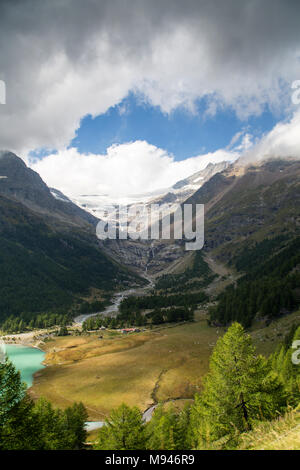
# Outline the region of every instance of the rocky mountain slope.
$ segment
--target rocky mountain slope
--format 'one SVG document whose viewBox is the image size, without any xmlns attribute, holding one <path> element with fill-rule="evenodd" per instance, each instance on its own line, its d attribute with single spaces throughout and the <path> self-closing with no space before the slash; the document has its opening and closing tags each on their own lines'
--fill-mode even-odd
<svg viewBox="0 0 300 470">
<path fill-rule="evenodd" d="M 10 199 L 21 203 L 29 209 L 46 217 L 48 221 L 57 224 L 61 223 L 73 226 L 86 227 L 90 225 L 96 225 L 98 219 L 89 213 L 76 206 L 71 200 L 55 189 L 49 189 L 38 174 L 26 166 L 24 161 L 11 152 L 0 151 L 0 194 Z"/>
<path fill-rule="evenodd" d="M 300 180 L 300 162 L 292 159 L 278 160 L 270 160 L 255 165 L 244 167 L 238 162 L 231 165 L 226 164 L 220 172 L 215 173 L 216 167 L 213 171 L 207 166 L 207 175 L 213 174 L 201 187 L 185 200 L 187 204 L 205 204 L 205 244 L 204 251 L 211 251 L 220 261 L 225 263 L 229 262 L 233 256 L 245 247 L 265 238 L 283 234 L 297 234 L 300 226 L 299 184 Z M 106 249 L 112 252 L 113 256 L 129 266 L 132 265 L 144 271 L 147 267 L 148 272 L 157 273 L 165 269 L 170 269 L 170 263 L 177 263 L 180 258 L 187 256 L 182 241 L 163 240 L 145 241 L 112 241 L 108 240 L 105 244 Z M 172 203 L 171 193 L 164 196 Z M 162 199 L 161 204 L 167 201 Z"/>
<path fill-rule="evenodd" d="M 12 315 L 21 315 L 29 317 L 38 313 L 59 311 L 65 313 L 73 304 L 89 294 L 91 287 L 100 291 L 107 291 L 141 281 L 135 274 L 122 267 L 101 251 L 95 233 L 95 218 L 76 206 L 70 200 L 64 200 L 64 196 L 57 192 L 54 196 L 38 174 L 27 168 L 23 161 L 11 153 L 0 153 L 0 160 L 0 321 Z"/>
<path fill-rule="evenodd" d="M 237 166 L 232 167 L 219 174 L 214 176 L 186 202 L 205 203 L 205 229 L 206 249 L 215 251 L 219 258 L 226 262 L 230 261 L 231 257 L 240 249 L 241 245 L 248 245 L 255 241 L 260 241 L 269 236 L 288 235 L 293 236 L 299 234 L 300 226 L 300 161 L 290 160 L 270 160 L 256 166 L 251 166 L 242 169 Z"/>
<path fill-rule="evenodd" d="M 182 258 L 185 254 L 183 241 L 162 240 L 148 240 L 144 241 L 134 240 L 108 240 L 102 244 L 103 249 L 105 250 L 125 265 L 134 267 L 141 272 L 157 275 L 166 270 L 170 270 L 170 266 Z M 230 166 L 229 162 L 222 162 L 217 164 L 209 164 L 203 169 L 185 179 L 179 181 L 160 195 L 145 202 L 145 207 L 148 208 L 153 204 L 159 205 L 159 209 L 172 213 L 178 205 L 182 203 L 189 197 L 193 198 L 193 194 L 200 188 L 205 187 L 215 174 L 215 184 L 219 187 L 222 176 L 219 175 Z M 152 212 L 151 217 L 152 223 L 159 217 Z"/>
<path fill-rule="evenodd" d="M 277 317 L 291 312 L 300 306 L 300 161 L 290 158 L 285 160 L 270 159 L 255 165 L 245 167 L 238 162 L 213 176 L 185 202 L 192 204 L 205 204 L 205 243 L 203 251 L 209 258 L 229 267 L 234 276 L 224 279 L 224 287 L 228 286 L 223 293 L 219 294 L 217 306 L 210 311 L 211 322 L 218 325 L 225 325 L 236 319 L 248 328 L 257 318 L 264 318 L 267 322 Z M 141 267 L 146 265 L 147 271 L 158 276 L 167 275 L 159 285 L 173 287 L 192 266 L 193 260 L 185 250 L 183 241 L 159 240 L 152 242 L 121 242 L 108 243 L 109 249 L 128 264 L 136 265 L 138 259 Z"/>
</svg>

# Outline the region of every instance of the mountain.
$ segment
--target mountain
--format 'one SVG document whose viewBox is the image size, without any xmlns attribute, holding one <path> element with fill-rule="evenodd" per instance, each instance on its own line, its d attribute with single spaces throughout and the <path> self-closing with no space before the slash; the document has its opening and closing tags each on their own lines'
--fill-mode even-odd
<svg viewBox="0 0 300 470">
<path fill-rule="evenodd" d="M 300 162 L 292 159 L 270 159 L 259 164 L 246 167 L 241 167 L 237 164 L 214 176 L 187 201 L 191 203 L 205 203 L 205 251 L 237 273 L 238 281 L 231 285 L 219 296 L 217 306 L 211 310 L 210 318 L 212 323 L 226 325 L 236 320 L 248 327 L 259 318 L 267 321 L 290 312 L 300 306 Z"/>
<path fill-rule="evenodd" d="M 144 204 L 148 206 L 151 204 L 165 204 L 173 203 L 179 204 L 189 197 L 215 174 L 224 170 L 229 166 L 229 162 L 224 161 L 216 164 L 209 163 L 205 168 L 184 179 L 177 182 L 172 186 L 149 193 L 126 196 L 125 198 L 115 198 L 106 194 L 89 194 L 82 195 L 72 198 L 73 202 L 85 210 L 96 216 L 101 214 L 101 218 L 104 209 L 112 205 L 125 206 L 134 206 L 140 204 Z"/>
<path fill-rule="evenodd" d="M 212 178 L 213 175 L 218 174 L 224 170 L 229 167 L 230 163 L 226 161 L 214 164 L 210 163 L 203 169 L 182 180 L 180 180 L 171 187 L 166 190 L 160 195 L 153 198 L 146 203 L 150 204 L 157 203 L 155 204 L 175 203 L 179 204 L 183 202 L 194 194 L 200 188 L 208 181 Z"/>
<path fill-rule="evenodd" d="M 118 287 L 141 281 L 135 274 L 122 267 L 101 251 L 95 233 L 95 224 L 97 219 L 76 206 L 58 191 L 49 189 L 38 174 L 29 169 L 21 159 L 9 152 L 1 152 L 0 158 L 0 322 L 12 315 L 28 319 L 40 313 L 51 312 L 61 312 L 65 313 L 88 296 L 92 288 L 98 292 L 112 291 Z"/>
<path fill-rule="evenodd" d="M 76 206 L 71 200 L 55 189 L 49 189 L 38 174 L 26 166 L 23 160 L 22 160 L 14 154 L 10 152 L 0 151 L 0 194 L 21 203 L 29 209 L 48 218 L 50 223 L 61 223 L 73 226 L 85 227 L 88 225 L 96 225 L 98 219 L 89 213 Z"/>
<path fill-rule="evenodd" d="M 300 210 L 300 162 L 293 160 L 282 160 L 277 159 L 265 161 L 260 164 L 241 168 L 238 164 L 232 166 L 221 173 L 215 175 L 190 198 L 185 202 L 190 203 L 205 203 L 205 217 L 206 249 L 214 250 L 221 261 L 229 262 L 234 253 L 239 250 L 238 245 L 249 244 L 253 241 L 261 241 L 269 236 L 286 235 L 292 236 L 299 234 Z"/>
<path fill-rule="evenodd" d="M 222 171 L 213 175 L 191 196 L 185 202 L 191 204 L 205 204 L 205 244 L 202 253 L 209 259 L 224 266 L 224 274 L 219 274 L 219 278 L 225 275 L 224 286 L 230 284 L 218 297 L 216 306 L 209 311 L 211 324 L 226 325 L 236 320 L 248 327 L 255 321 L 270 321 L 279 316 L 288 314 L 300 306 L 300 162 L 291 158 L 287 159 L 271 159 L 251 165 L 245 166 L 238 162 L 228 166 Z M 199 257 L 184 250 L 183 240 L 129 241 L 107 241 L 107 248 L 115 257 L 128 265 L 139 267 L 159 276 L 164 275 L 157 283 L 162 289 L 192 289 L 214 279 Z M 192 271 L 201 272 L 201 276 L 194 275 L 191 283 L 186 282 Z M 194 267 L 197 258 L 198 268 Z M 204 283 L 203 272 L 207 278 Z"/>
<path fill-rule="evenodd" d="M 165 269 L 169 269 L 170 266 L 184 255 L 184 244 L 180 242 L 176 243 L 166 240 L 141 241 L 123 240 L 108 240 L 102 244 L 103 249 L 110 253 L 117 259 L 125 265 L 133 267 L 141 272 L 148 272 L 156 274 Z M 162 193 L 153 198 L 148 195 L 143 199 L 139 200 L 138 204 L 144 204 L 146 208 L 150 208 L 151 205 L 155 204 L 159 205 L 159 210 L 165 210 L 170 213 L 176 209 L 178 204 L 180 204 L 202 187 L 215 175 L 218 182 L 220 173 L 225 170 L 230 166 L 229 162 L 224 161 L 216 164 L 209 163 L 204 169 L 197 172 L 185 179 L 178 181 L 171 187 L 161 192 Z M 93 196 L 94 205 L 91 205 L 92 197 L 88 197 L 89 203 L 86 202 L 86 206 L 93 207 L 92 212 L 97 213 L 101 205 L 101 197 L 97 198 Z M 152 224 L 159 218 L 159 211 L 154 212 L 152 206 L 151 215 Z M 121 227 L 124 224 L 122 218 L 122 211 L 120 214 Z M 137 203 L 132 203 L 128 206 L 134 207 Z"/>
</svg>

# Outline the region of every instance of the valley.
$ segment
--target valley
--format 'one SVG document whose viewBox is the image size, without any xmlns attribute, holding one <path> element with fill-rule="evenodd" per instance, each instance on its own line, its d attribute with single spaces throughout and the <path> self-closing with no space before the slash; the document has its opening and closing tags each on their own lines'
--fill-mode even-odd
<svg viewBox="0 0 300 470">
<path fill-rule="evenodd" d="M 5 342 L 40 347 L 45 353 L 44 368 L 35 373 L 33 384 L 27 392 L 34 401 L 44 396 L 55 407 L 66 409 L 75 402 L 84 403 L 92 430 L 93 422 L 101 422 L 123 403 L 138 407 L 150 419 L 155 406 L 162 403 L 166 410 L 172 402 L 179 413 L 187 403 L 194 403 L 194 396 L 203 390 L 203 380 L 209 369 L 210 358 L 218 340 L 224 335 L 233 320 L 237 319 L 248 329 L 258 352 L 267 357 L 275 352 L 293 326 L 300 325 L 299 296 L 299 162 L 268 162 L 255 168 L 240 171 L 234 166 L 225 165 L 218 174 L 210 168 L 211 176 L 187 201 L 194 204 L 206 202 L 205 248 L 197 252 L 184 252 L 184 243 L 176 240 L 137 241 L 132 240 L 97 241 L 93 233 L 95 221 L 72 208 L 72 215 L 65 205 L 73 204 L 52 189 L 43 186 L 37 176 L 30 174 L 37 194 L 23 192 L 21 185 L 6 186 L 2 195 L 0 186 L 0 206 L 3 209 L 2 225 L 0 225 L 0 242 L 7 248 L 1 252 L 3 283 L 2 314 L 0 311 L 0 328 Z M 15 157 L 4 160 L 7 174 L 12 166 L 22 173 L 22 178 L 28 174 Z M 271 198 L 280 184 L 281 191 L 276 201 Z M 13 267 L 23 259 L 17 278 Z M 35 290 L 33 279 L 40 277 L 38 290 Z M 60 204 L 48 213 L 48 204 Z M 9 303 L 9 310 L 4 309 L 3 299 Z M 262 288 L 266 294 L 262 302 Z"/>
<path fill-rule="evenodd" d="M 30 395 L 35 399 L 39 396 L 44 396 L 57 406 L 65 407 L 74 400 L 81 401 L 87 406 L 90 421 L 100 421 L 124 401 L 132 406 L 136 405 L 144 411 L 156 402 L 167 402 L 175 400 L 177 404 L 186 399 L 192 400 L 195 393 L 201 390 L 202 380 L 208 369 L 209 358 L 218 338 L 224 334 L 225 328 L 212 328 L 207 325 L 206 311 L 197 311 L 194 323 L 160 326 L 147 331 L 125 335 L 111 331 L 100 332 L 103 338 L 99 340 L 99 331 L 83 337 L 74 337 L 52 338 L 46 341 L 42 347 L 46 354 L 45 362 L 47 367 L 35 375 L 34 385 L 30 390 Z M 300 324 L 300 310 L 288 316 L 277 320 L 268 326 L 258 323 L 251 328 L 251 335 L 259 353 L 267 355 L 273 352 L 289 331 L 293 324 Z"/>
</svg>

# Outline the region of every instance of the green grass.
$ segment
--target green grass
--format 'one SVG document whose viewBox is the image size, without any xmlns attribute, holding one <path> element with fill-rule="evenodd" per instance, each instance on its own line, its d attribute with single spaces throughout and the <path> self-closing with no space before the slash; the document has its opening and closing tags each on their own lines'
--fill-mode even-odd
<svg viewBox="0 0 300 470">
<path fill-rule="evenodd" d="M 218 337 L 224 332 L 220 329 L 209 328 L 204 317 L 200 322 L 157 328 L 147 332 L 116 337 L 115 339 L 98 339 L 98 335 L 56 338 L 45 345 L 47 353 L 46 360 L 49 366 L 38 373 L 31 392 L 34 397 L 43 395 L 56 405 L 64 407 L 75 401 L 82 401 L 87 407 L 91 419 L 101 419 L 110 413 L 111 409 L 125 402 L 131 405 L 137 405 L 143 411 L 156 400 L 163 401 L 175 398 L 192 398 L 195 392 L 201 388 L 202 379 L 208 368 L 209 357 Z"/>
<path fill-rule="evenodd" d="M 208 369 L 209 358 L 217 339 L 226 331 L 221 328 L 212 328 L 207 325 L 205 311 L 199 311 L 196 315 L 197 322 L 163 326 L 144 332 L 127 335 L 116 334 L 112 337 L 109 331 L 101 332 L 103 339 L 98 339 L 99 333 L 83 336 L 58 337 L 45 344 L 47 367 L 38 373 L 30 393 L 34 397 L 42 395 L 58 406 L 64 407 L 75 401 L 82 401 L 87 407 L 91 419 L 100 420 L 114 408 L 124 402 L 130 405 L 136 405 L 143 411 L 155 401 L 164 401 L 192 398 L 196 392 L 201 390 L 202 380 Z M 258 352 L 267 355 L 274 351 L 287 333 L 293 323 L 300 324 L 300 311 L 277 320 L 267 327 L 258 323 L 252 327 L 251 333 Z"/>
<path fill-rule="evenodd" d="M 297 410 L 290 411 L 284 416 L 270 422 L 261 423 L 256 426 L 253 431 L 246 433 L 242 436 L 242 441 L 239 447 L 239 450 L 300 450 L 300 409 L 295 409 Z"/>
</svg>

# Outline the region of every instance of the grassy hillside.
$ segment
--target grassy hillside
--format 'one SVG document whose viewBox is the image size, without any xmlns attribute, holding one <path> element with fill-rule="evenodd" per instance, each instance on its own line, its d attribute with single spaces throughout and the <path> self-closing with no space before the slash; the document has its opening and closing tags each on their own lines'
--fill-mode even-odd
<svg viewBox="0 0 300 470">
<path fill-rule="evenodd" d="M 270 422 L 263 422 L 256 426 L 253 431 L 244 434 L 241 439 L 242 441 L 239 447 L 239 450 L 300 450 L 300 409 L 298 408 L 289 412 L 284 416 Z"/>
<path fill-rule="evenodd" d="M 233 178 L 228 169 L 222 175 L 227 181 L 228 185 L 225 191 L 219 186 L 219 191 L 208 200 L 206 206 L 205 232 L 206 248 L 213 250 L 215 255 L 225 262 L 230 262 L 243 249 L 251 247 L 254 243 L 262 241 L 266 238 L 280 236 L 293 237 L 299 235 L 300 205 L 300 163 L 296 161 L 285 161 L 275 160 L 264 163 L 260 166 L 247 168 L 242 176 Z M 202 203 L 202 197 L 205 197 L 205 185 L 194 196 L 194 202 Z"/>
</svg>

